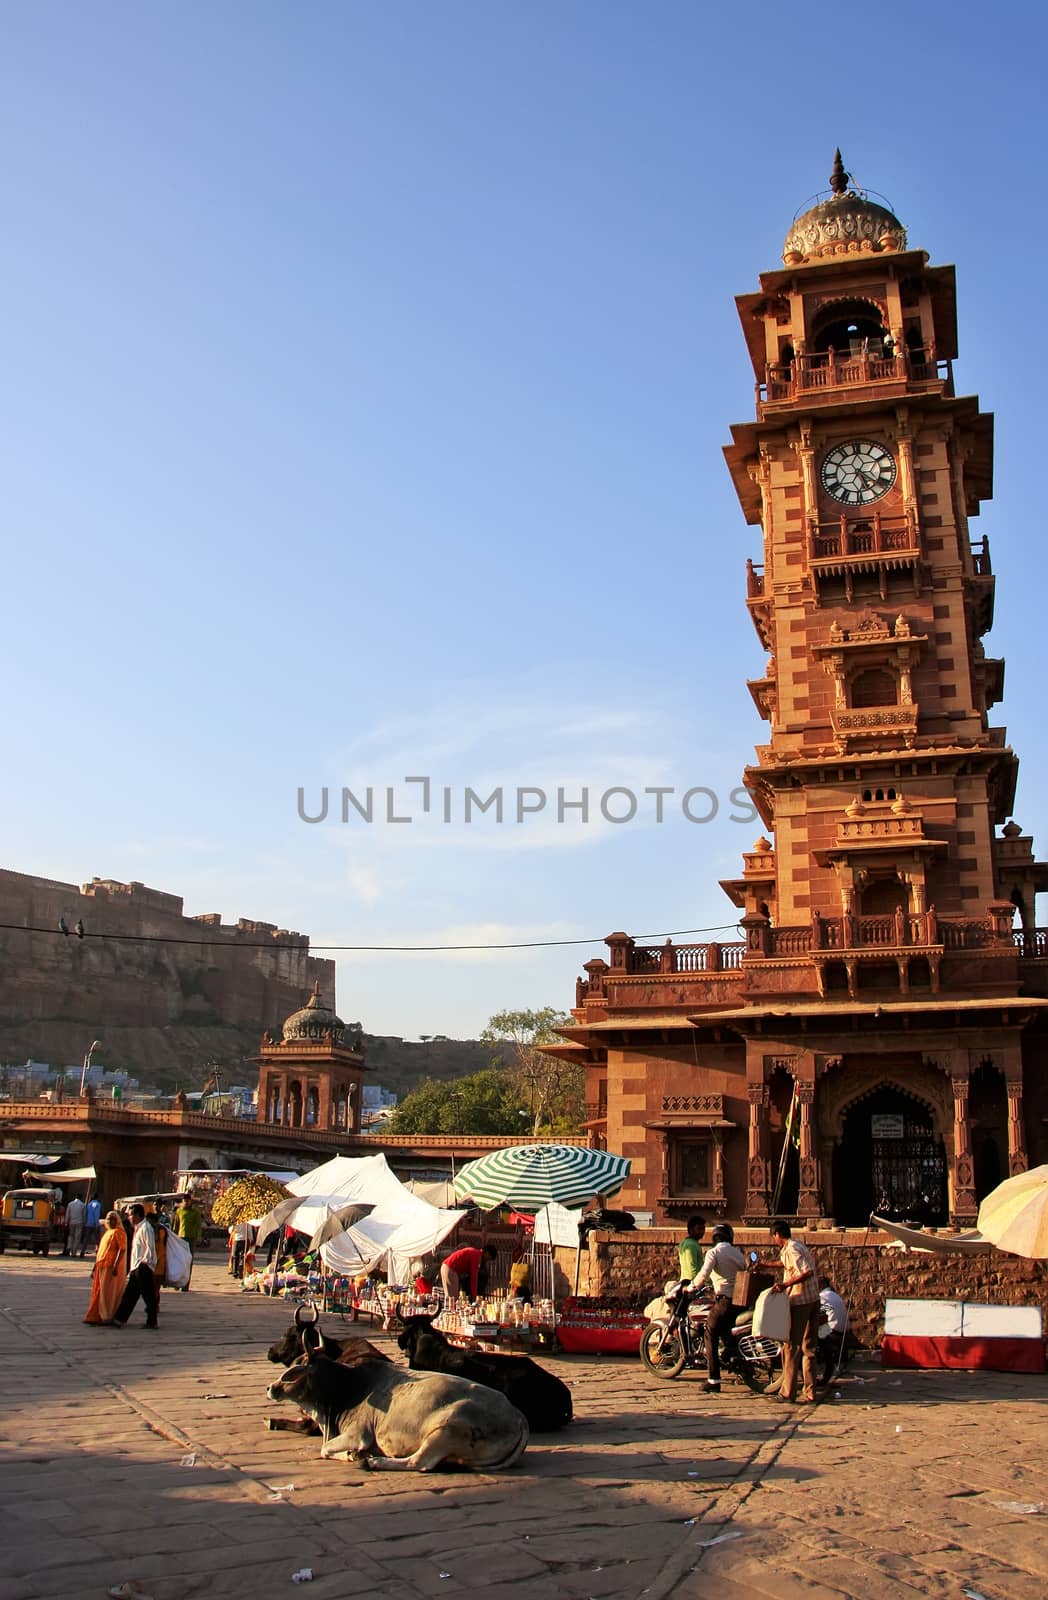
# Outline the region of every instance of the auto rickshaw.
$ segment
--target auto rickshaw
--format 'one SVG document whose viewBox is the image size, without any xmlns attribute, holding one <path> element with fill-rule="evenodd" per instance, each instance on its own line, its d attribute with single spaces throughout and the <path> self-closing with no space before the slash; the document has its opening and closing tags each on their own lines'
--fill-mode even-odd
<svg viewBox="0 0 1048 1600">
<path fill-rule="evenodd" d="M 6 1190 L 0 1203 L 0 1254 L 9 1248 L 31 1249 L 33 1254 L 48 1255 L 52 1244 L 62 1244 L 63 1228 L 56 1219 L 59 1208 L 51 1188 L 33 1187 Z"/>
</svg>

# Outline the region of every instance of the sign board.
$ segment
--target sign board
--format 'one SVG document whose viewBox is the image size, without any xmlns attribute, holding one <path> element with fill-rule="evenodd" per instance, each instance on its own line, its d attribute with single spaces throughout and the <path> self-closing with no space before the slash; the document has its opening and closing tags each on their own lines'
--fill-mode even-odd
<svg viewBox="0 0 1048 1600">
<path fill-rule="evenodd" d="M 873 1114 L 871 1118 L 871 1135 L 874 1140 L 899 1139 L 904 1139 L 904 1116 L 900 1114 Z"/>
</svg>

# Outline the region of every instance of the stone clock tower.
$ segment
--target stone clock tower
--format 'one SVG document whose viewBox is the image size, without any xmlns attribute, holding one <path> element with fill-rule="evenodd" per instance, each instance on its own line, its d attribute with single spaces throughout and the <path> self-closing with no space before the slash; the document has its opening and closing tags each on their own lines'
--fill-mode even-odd
<svg viewBox="0 0 1048 1600">
<path fill-rule="evenodd" d="M 837 152 L 829 196 L 797 219 L 786 238 L 782 265 L 736 302 L 755 377 L 756 419 L 733 427 L 726 458 L 747 523 L 761 529 L 762 559 L 747 563 L 747 603 L 765 661 L 748 688 L 769 732 L 744 778 L 766 829 L 725 889 L 740 911 L 741 943 L 641 949 L 625 933 L 608 936 L 609 961 L 588 962 L 562 1052 L 584 1052 L 594 1136 L 630 1157 L 646 1204 L 670 1217 L 695 1208 L 758 1219 L 775 1206 L 802 1219 L 860 1220 L 878 1203 L 929 1222 L 972 1218 L 981 1192 L 1026 1165 L 1048 1107 L 1043 1070 L 1048 944 L 1035 927 L 1034 898 L 1048 877 L 1011 815 L 1018 761 L 988 713 L 1003 692 L 1004 664 L 983 648 L 993 617 L 994 585 L 988 545 L 970 526 L 992 489 L 993 418 L 953 387 L 957 340 L 954 268 L 932 265 L 889 209 L 853 187 Z"/>
</svg>

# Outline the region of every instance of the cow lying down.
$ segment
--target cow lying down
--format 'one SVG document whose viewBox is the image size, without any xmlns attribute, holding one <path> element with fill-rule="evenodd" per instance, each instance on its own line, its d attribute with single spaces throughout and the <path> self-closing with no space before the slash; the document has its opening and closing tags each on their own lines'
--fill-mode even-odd
<svg viewBox="0 0 1048 1600">
<path fill-rule="evenodd" d="M 398 1347 L 407 1354 L 411 1369 L 453 1375 L 502 1392 L 525 1417 L 532 1432 L 555 1431 L 571 1422 L 573 1411 L 570 1391 L 563 1381 L 526 1356 L 465 1351 L 452 1345 L 443 1334 L 432 1326 L 432 1317 L 419 1315 L 402 1319 L 403 1326 L 398 1338 Z"/>
<path fill-rule="evenodd" d="M 355 1459 L 364 1469 L 392 1471 L 433 1471 L 444 1465 L 491 1471 L 508 1468 L 518 1461 L 528 1442 L 527 1422 L 503 1395 L 457 1378 L 406 1371 L 386 1362 L 366 1362 L 347 1367 L 312 1353 L 269 1386 L 269 1398 L 296 1404 L 319 1424 L 323 1437 L 322 1458 Z"/>
<path fill-rule="evenodd" d="M 366 1361 L 389 1363 L 390 1358 L 367 1339 L 354 1336 L 339 1341 L 322 1334 L 317 1312 L 300 1306 L 296 1309 L 294 1321 L 281 1338 L 268 1349 L 268 1359 L 286 1368 L 311 1351 L 317 1351 L 334 1361 L 350 1366 Z M 322 1431 L 312 1418 L 304 1415 L 298 1418 L 266 1418 L 266 1427 L 271 1431 L 291 1432 L 315 1436 Z"/>
</svg>

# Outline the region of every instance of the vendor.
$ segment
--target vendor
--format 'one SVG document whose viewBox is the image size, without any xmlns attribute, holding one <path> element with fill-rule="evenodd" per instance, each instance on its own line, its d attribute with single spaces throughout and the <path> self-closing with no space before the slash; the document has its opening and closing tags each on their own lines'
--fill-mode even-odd
<svg viewBox="0 0 1048 1600">
<path fill-rule="evenodd" d="M 449 1301 L 456 1301 L 465 1285 L 470 1300 L 476 1300 L 482 1289 L 486 1287 L 486 1272 L 488 1264 L 497 1261 L 498 1253 L 494 1246 L 488 1245 L 481 1248 L 463 1247 L 451 1253 L 441 1265 L 440 1276 L 445 1298 Z"/>
<path fill-rule="evenodd" d="M 509 1288 L 510 1298 L 516 1298 L 529 1305 L 532 1303 L 531 1272 L 530 1262 L 526 1259 L 521 1259 L 513 1262 L 510 1267 L 509 1280 Z"/>
</svg>

